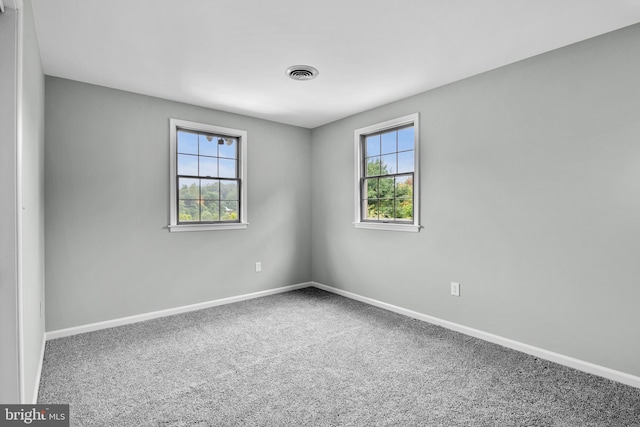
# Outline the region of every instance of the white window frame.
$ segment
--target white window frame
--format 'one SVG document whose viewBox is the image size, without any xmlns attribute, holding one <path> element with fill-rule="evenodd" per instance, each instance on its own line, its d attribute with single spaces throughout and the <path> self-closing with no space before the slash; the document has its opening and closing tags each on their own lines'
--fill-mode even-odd
<svg viewBox="0 0 640 427">
<path fill-rule="evenodd" d="M 247 216 L 247 131 L 171 118 L 170 121 L 170 223 L 168 227 L 170 232 L 201 231 L 205 231 L 239 229 L 246 229 L 248 225 Z M 238 138 L 238 175 L 240 179 L 240 215 L 239 222 L 227 223 L 185 224 L 178 224 L 177 185 L 177 133 L 180 129 L 217 134 Z"/>
<path fill-rule="evenodd" d="M 420 214 L 419 163 L 419 113 L 414 113 L 409 115 L 364 127 L 354 131 L 354 144 L 355 148 L 354 161 L 354 181 L 355 217 L 354 226 L 357 228 L 409 232 L 419 232 L 421 227 L 419 223 Z M 413 223 L 376 222 L 364 221 L 361 220 L 363 207 L 361 191 L 362 191 L 361 182 L 364 172 L 363 167 L 363 156 L 364 152 L 363 141 L 366 136 L 384 131 L 390 129 L 397 128 L 406 125 L 412 125 L 414 129 L 414 145 L 415 149 L 414 158 L 413 201 Z"/>
</svg>

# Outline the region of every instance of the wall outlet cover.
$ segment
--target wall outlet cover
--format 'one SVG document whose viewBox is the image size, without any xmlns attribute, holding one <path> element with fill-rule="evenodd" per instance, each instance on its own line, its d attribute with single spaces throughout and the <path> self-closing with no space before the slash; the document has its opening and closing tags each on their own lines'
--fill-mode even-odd
<svg viewBox="0 0 640 427">
<path fill-rule="evenodd" d="M 456 282 L 451 282 L 451 295 L 460 297 L 460 284 Z"/>
</svg>

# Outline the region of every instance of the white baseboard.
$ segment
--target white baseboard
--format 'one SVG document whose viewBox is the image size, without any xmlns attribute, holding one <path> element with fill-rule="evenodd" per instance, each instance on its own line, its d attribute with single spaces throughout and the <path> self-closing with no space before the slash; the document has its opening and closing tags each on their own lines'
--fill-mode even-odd
<svg viewBox="0 0 640 427">
<path fill-rule="evenodd" d="M 622 383 L 640 389 L 640 377 L 625 373 L 550 351 L 479 330 L 400 307 L 316 282 L 311 282 L 311 286 L 374 306 L 449 329 L 531 355 L 588 373 Z"/>
<path fill-rule="evenodd" d="M 194 304 L 156 311 L 132 316 L 105 321 L 63 329 L 46 332 L 46 340 L 50 340 L 58 338 L 66 337 L 88 332 L 120 326 L 144 321 L 208 308 L 271 295 L 286 292 L 311 286 L 311 282 L 306 282 L 252 293 Z"/>
<path fill-rule="evenodd" d="M 588 373 L 622 383 L 640 389 L 640 377 L 622 372 L 516 341 L 435 317 L 400 307 L 316 282 L 308 282 L 273 289 L 168 309 L 106 321 L 48 332 L 44 335 L 46 340 L 60 338 L 79 334 L 163 317 L 266 296 L 309 287 L 314 287 L 393 312 L 433 324 L 528 354 Z M 34 400 L 37 398 L 45 346 L 44 339 L 36 381 L 35 395 Z"/>
<path fill-rule="evenodd" d="M 40 381 L 43 365 L 44 356 L 46 341 L 46 333 L 43 333 L 41 346 L 39 359 L 39 363 L 36 374 L 35 382 L 33 390 L 34 390 L 34 396 L 33 394 L 32 404 L 37 404 L 38 398 Z"/>
</svg>

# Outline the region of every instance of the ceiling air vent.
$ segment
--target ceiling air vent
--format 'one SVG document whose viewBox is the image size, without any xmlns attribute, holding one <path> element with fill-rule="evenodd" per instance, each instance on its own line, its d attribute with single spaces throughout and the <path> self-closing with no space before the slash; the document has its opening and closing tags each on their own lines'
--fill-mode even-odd
<svg viewBox="0 0 640 427">
<path fill-rule="evenodd" d="M 319 74 L 318 70 L 313 67 L 304 65 L 295 65 L 287 69 L 286 74 L 291 78 L 295 80 L 299 80 L 303 81 L 306 80 L 310 80 L 314 78 Z"/>
</svg>

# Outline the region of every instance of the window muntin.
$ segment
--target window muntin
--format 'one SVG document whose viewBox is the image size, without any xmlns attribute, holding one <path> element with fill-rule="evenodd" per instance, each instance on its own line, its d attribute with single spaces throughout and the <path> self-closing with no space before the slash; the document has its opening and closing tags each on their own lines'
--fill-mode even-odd
<svg viewBox="0 0 640 427">
<path fill-rule="evenodd" d="M 170 119 L 171 141 L 171 219 L 169 227 L 171 231 L 213 230 L 217 229 L 246 228 L 246 169 L 244 165 L 246 161 L 246 132 L 238 130 L 174 119 Z"/>
<path fill-rule="evenodd" d="M 361 228 L 376 228 L 389 230 L 418 231 L 418 190 L 418 113 L 363 128 L 355 131 L 356 157 L 356 213 L 355 226 Z"/>
</svg>

